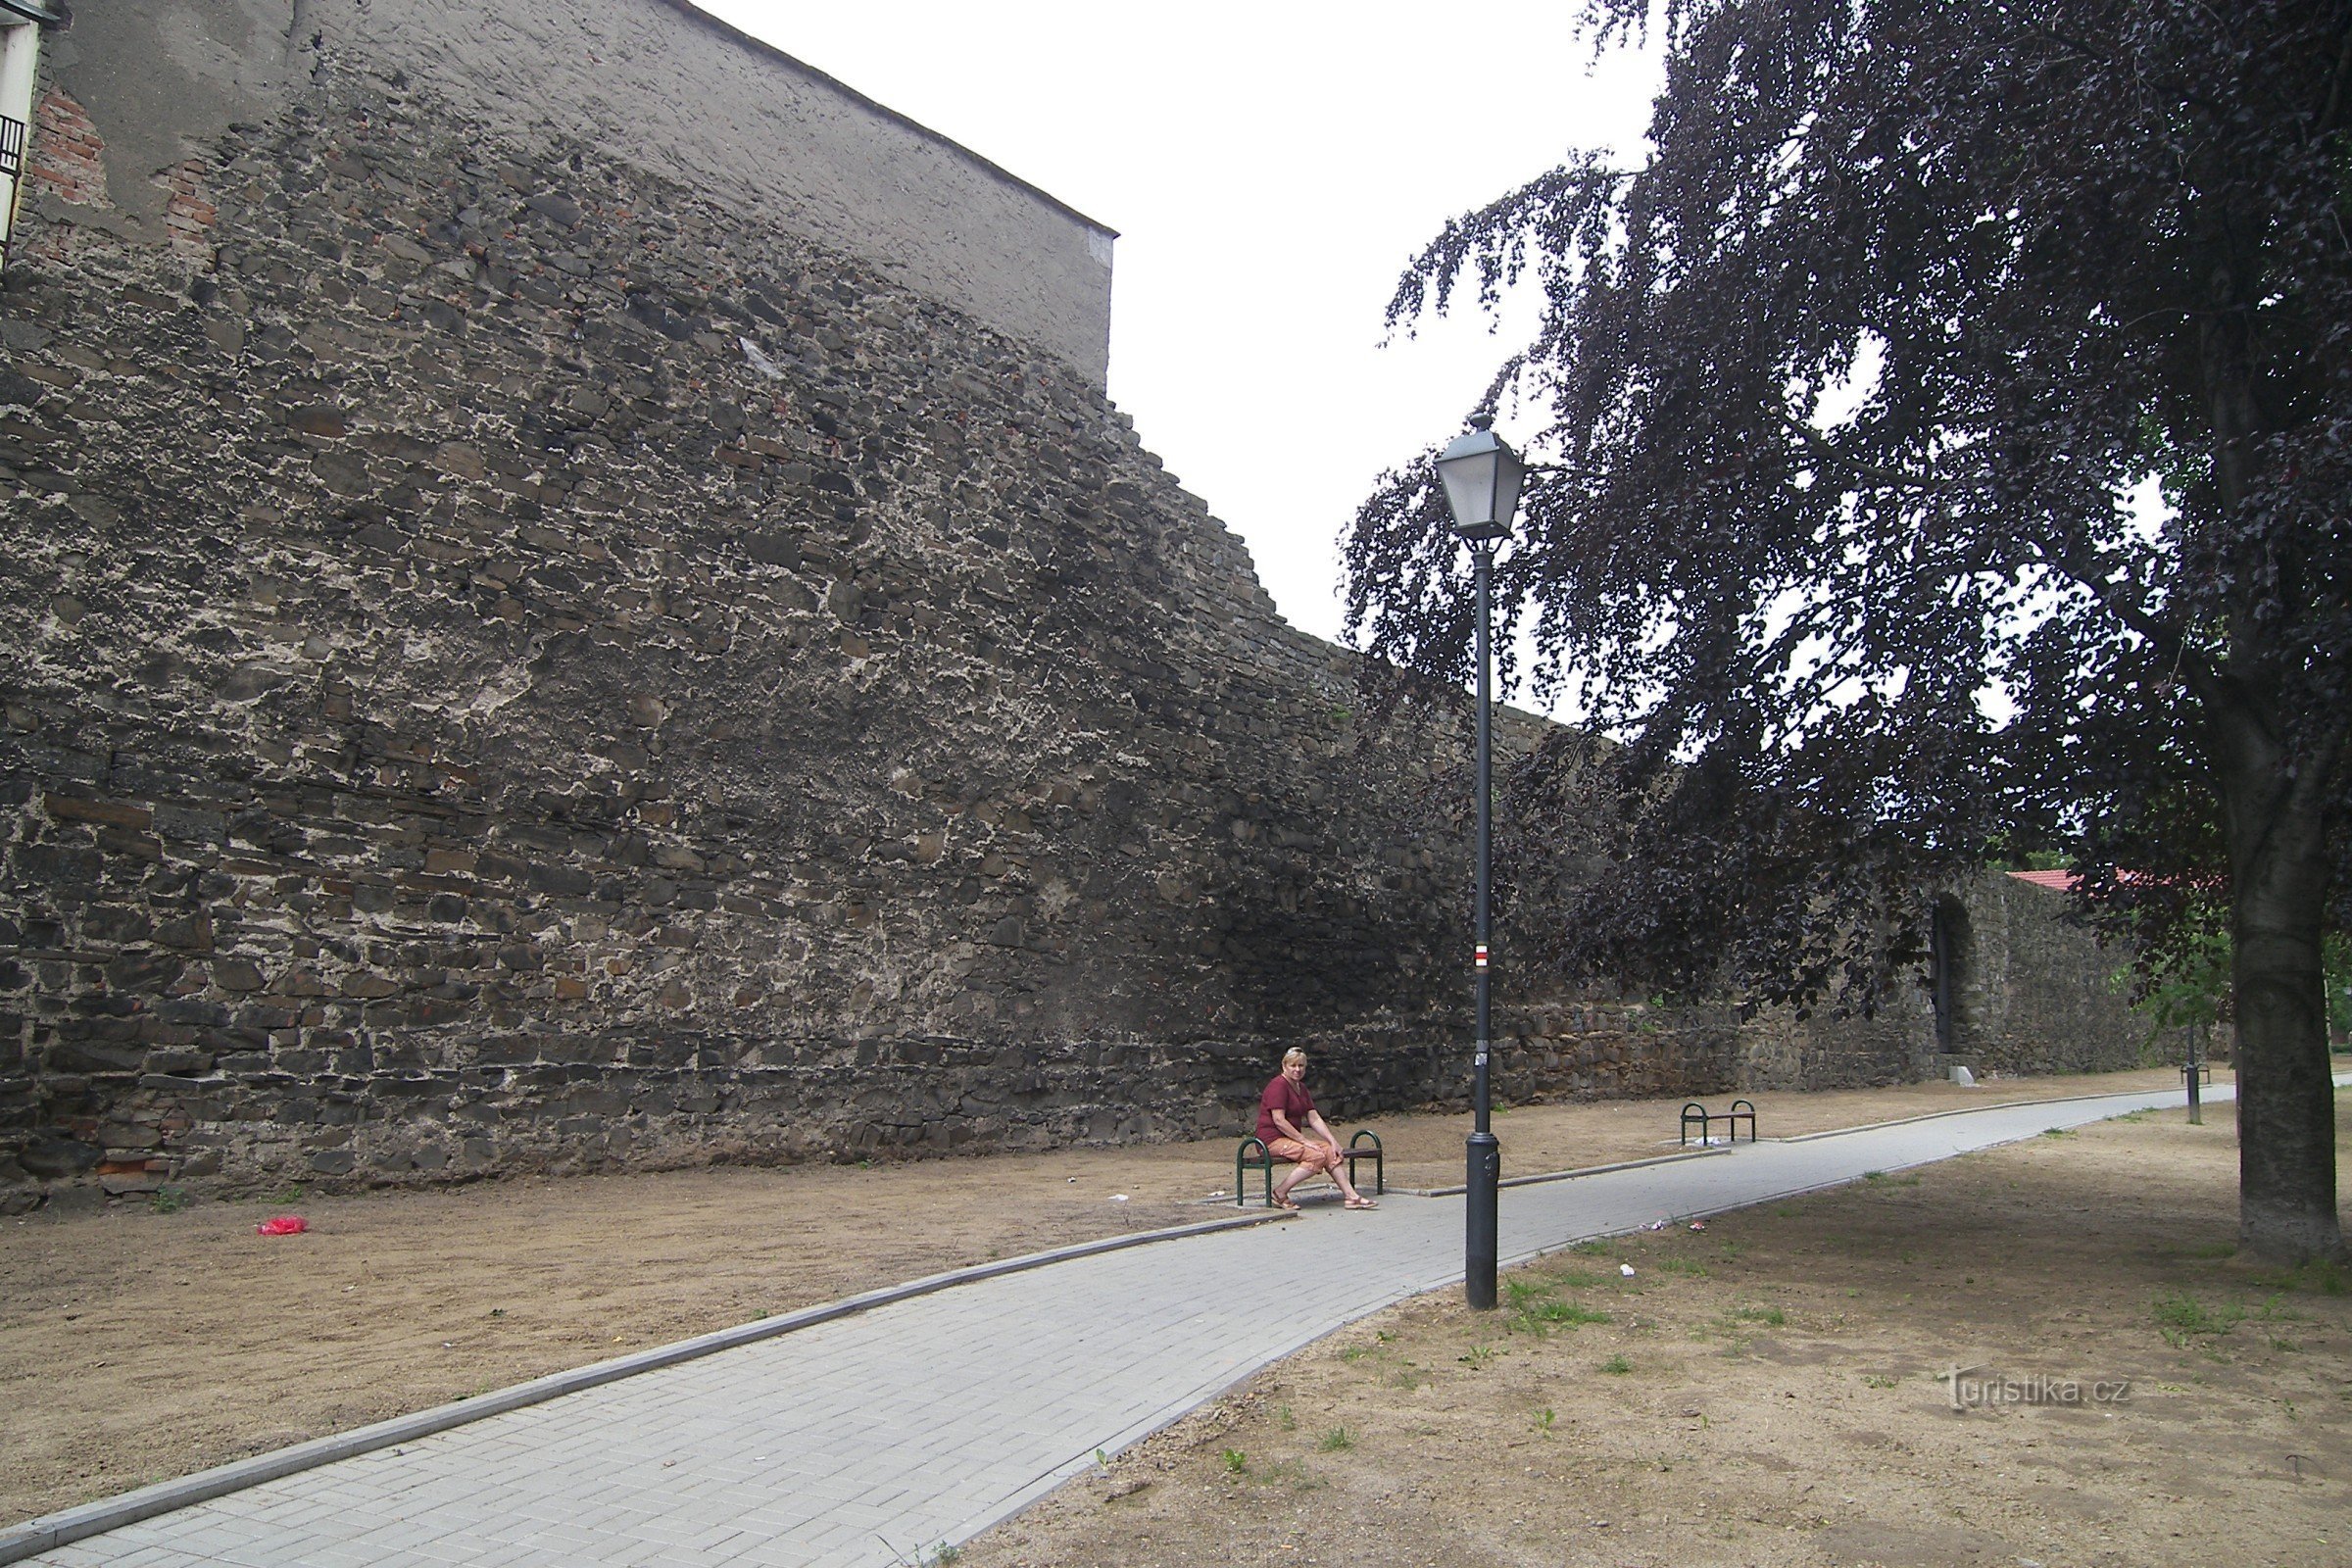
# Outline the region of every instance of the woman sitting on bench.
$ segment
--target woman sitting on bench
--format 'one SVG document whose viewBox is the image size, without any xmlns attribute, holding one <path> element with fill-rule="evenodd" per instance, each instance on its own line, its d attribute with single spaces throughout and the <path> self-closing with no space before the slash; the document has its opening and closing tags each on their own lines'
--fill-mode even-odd
<svg viewBox="0 0 2352 1568">
<path fill-rule="evenodd" d="M 1303 1050 L 1293 1048 L 1283 1055 L 1280 1073 L 1268 1084 L 1261 1098 L 1256 1133 L 1274 1158 L 1294 1165 L 1272 1192 L 1275 1205 L 1296 1212 L 1298 1207 L 1290 1195 L 1300 1182 L 1317 1173 L 1328 1173 L 1341 1190 L 1348 1209 L 1377 1208 L 1377 1201 L 1360 1194 L 1348 1180 L 1346 1155 L 1303 1086 L 1307 1057 Z"/>
</svg>

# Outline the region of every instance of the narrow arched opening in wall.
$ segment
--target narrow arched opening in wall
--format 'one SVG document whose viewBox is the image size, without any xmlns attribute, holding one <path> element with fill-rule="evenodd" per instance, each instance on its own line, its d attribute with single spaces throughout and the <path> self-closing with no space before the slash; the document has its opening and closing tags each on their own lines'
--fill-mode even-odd
<svg viewBox="0 0 2352 1568">
<path fill-rule="evenodd" d="M 1931 976 L 1936 1042 L 1938 1053 L 1948 1058 L 1969 1052 L 1967 1008 L 1975 984 L 1975 938 L 1969 913 L 1957 898 L 1939 895 L 1933 907 L 1931 922 Z"/>
</svg>

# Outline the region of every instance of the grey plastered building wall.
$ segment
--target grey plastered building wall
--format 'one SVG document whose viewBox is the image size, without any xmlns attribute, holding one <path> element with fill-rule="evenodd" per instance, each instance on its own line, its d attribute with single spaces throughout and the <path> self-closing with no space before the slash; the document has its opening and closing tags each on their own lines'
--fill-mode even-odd
<svg viewBox="0 0 2352 1568">
<path fill-rule="evenodd" d="M 107 131 L 104 158 L 127 232 L 156 231 L 167 199 L 154 174 L 213 147 L 231 124 L 272 119 L 345 72 L 425 82 L 446 122 L 489 132 L 492 148 L 601 147 L 673 179 L 757 225 L 813 240 L 1004 333 L 1052 353 L 1100 387 L 1106 376 L 1114 231 L 995 164 L 681 0 L 218 0 L 214 3 L 82 6 L 54 45 L 56 78 Z"/>
</svg>

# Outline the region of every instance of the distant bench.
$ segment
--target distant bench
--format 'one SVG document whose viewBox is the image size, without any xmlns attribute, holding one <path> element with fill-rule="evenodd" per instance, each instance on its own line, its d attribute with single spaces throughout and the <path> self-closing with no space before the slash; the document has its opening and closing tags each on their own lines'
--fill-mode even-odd
<svg viewBox="0 0 2352 1568">
<path fill-rule="evenodd" d="M 1734 1101 L 1727 1112 L 1712 1113 L 1699 1102 L 1688 1102 L 1681 1111 L 1681 1144 L 1687 1146 L 1690 1133 L 1695 1124 L 1700 1134 L 1702 1145 L 1710 1144 L 1712 1124 L 1718 1120 L 1726 1122 L 1729 1141 L 1735 1144 L 1739 1139 L 1740 1125 L 1744 1121 L 1749 1142 L 1756 1142 L 1755 1110 L 1750 1101 L 1740 1099 Z"/>
<path fill-rule="evenodd" d="M 1268 1207 L 1274 1206 L 1272 1171 L 1277 1164 L 1290 1162 L 1276 1160 L 1262 1139 L 1250 1135 L 1243 1140 L 1237 1151 L 1234 1190 L 1236 1206 L 1246 1206 L 1245 1171 L 1253 1169 L 1263 1173 L 1264 1200 Z M 1348 1148 L 1341 1152 L 1348 1161 L 1350 1184 L 1360 1186 L 1359 1163 L 1368 1159 L 1373 1166 L 1375 1196 L 1385 1194 L 1385 1162 L 1380 1139 L 1367 1128 L 1353 1134 Z"/>
</svg>

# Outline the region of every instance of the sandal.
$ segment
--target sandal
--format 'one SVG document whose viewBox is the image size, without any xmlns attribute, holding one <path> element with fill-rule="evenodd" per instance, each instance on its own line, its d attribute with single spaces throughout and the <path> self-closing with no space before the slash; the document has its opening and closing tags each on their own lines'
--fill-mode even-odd
<svg viewBox="0 0 2352 1568">
<path fill-rule="evenodd" d="M 1286 1198 L 1274 1200 L 1272 1206 L 1280 1210 L 1294 1213 L 1300 1212 L 1299 1204 Z"/>
<path fill-rule="evenodd" d="M 1348 1209 L 1362 1210 L 1375 1209 L 1381 1205 L 1376 1200 L 1371 1199 L 1357 1199 L 1346 1202 L 1343 1206 Z"/>
</svg>

